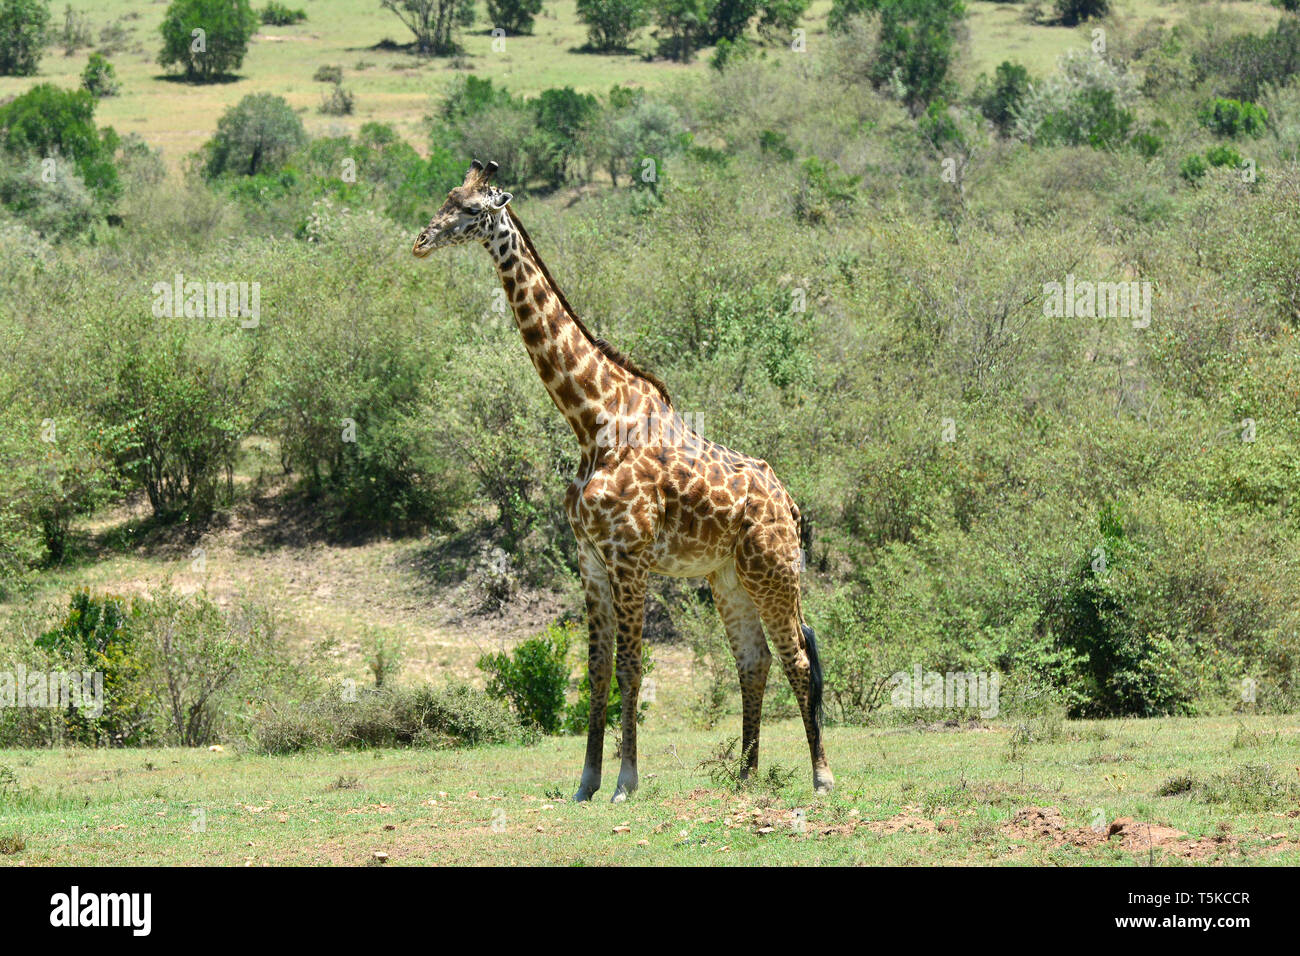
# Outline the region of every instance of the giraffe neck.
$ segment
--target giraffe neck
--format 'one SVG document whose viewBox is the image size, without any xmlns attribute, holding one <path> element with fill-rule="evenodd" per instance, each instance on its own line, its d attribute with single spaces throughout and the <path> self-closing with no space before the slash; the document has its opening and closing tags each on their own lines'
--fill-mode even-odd
<svg viewBox="0 0 1300 956">
<path fill-rule="evenodd" d="M 573 316 L 508 210 L 502 210 L 494 221 L 490 235 L 483 243 L 494 261 L 528 353 L 548 393 L 573 430 L 581 447 L 584 466 L 593 463 L 607 445 L 610 419 L 641 412 L 643 405 L 648 406 L 647 384 L 604 354 Z"/>
</svg>

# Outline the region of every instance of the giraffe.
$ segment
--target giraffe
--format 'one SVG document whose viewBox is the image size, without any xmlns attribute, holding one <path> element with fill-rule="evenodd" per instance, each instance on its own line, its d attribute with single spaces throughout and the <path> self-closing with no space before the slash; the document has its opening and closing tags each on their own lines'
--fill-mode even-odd
<svg viewBox="0 0 1300 956">
<path fill-rule="evenodd" d="M 525 347 L 551 399 L 573 430 L 581 449 L 578 473 L 566 492 L 564 507 L 578 543 L 578 560 L 588 617 L 591 708 L 584 766 L 574 801 L 590 800 L 601 784 L 607 702 L 613 670 L 621 693 L 621 765 L 612 801 L 621 802 L 637 789 L 637 707 L 641 681 L 641 642 L 648 575 L 707 578 L 736 663 L 742 696 L 742 774 L 756 769 L 763 697 L 774 646 L 800 708 L 811 757 L 815 791 L 829 793 L 833 784 L 821 733 L 822 674 L 813 630 L 803 620 L 800 605 L 801 513 L 768 464 L 705 439 L 686 426 L 661 381 L 589 331 L 569 305 L 509 203 L 513 197 L 490 183 L 499 165 L 476 161 L 415 241 L 412 254 L 422 259 L 438 248 L 481 242 L 493 259 Z"/>
</svg>

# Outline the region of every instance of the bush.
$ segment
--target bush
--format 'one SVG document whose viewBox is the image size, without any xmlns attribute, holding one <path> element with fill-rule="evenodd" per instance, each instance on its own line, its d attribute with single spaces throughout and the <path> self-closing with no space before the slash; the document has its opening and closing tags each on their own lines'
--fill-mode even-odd
<svg viewBox="0 0 1300 956">
<path fill-rule="evenodd" d="M 102 219 L 99 203 L 74 169 L 58 157 L 39 159 L 34 156 L 0 170 L 0 202 L 40 236 L 53 241 L 71 238 L 85 232 Z"/>
<path fill-rule="evenodd" d="M 578 94 L 571 87 L 544 90 L 532 103 L 537 133 L 533 148 L 541 161 L 540 173 L 554 186 L 562 185 L 573 175 L 580 155 L 584 133 L 599 111 L 595 97 L 589 94 Z"/>
<path fill-rule="evenodd" d="M 1198 154 L 1190 154 L 1180 163 L 1179 176 L 1189 183 L 1195 184 L 1205 175 L 1209 168 L 1205 159 Z"/>
<path fill-rule="evenodd" d="M 1267 127 L 1268 119 L 1266 110 L 1253 103 L 1221 98 L 1217 98 L 1204 106 L 1198 113 L 1199 122 L 1215 135 L 1230 138 L 1235 138 L 1242 135 L 1256 137 L 1263 135 Z"/>
<path fill-rule="evenodd" d="M 294 9 L 273 0 L 259 12 L 260 23 L 267 25 L 288 26 L 307 20 L 307 15 L 304 9 Z"/>
<path fill-rule="evenodd" d="M 354 109 L 354 95 L 339 83 L 335 83 L 329 92 L 322 95 L 322 104 L 320 108 L 321 112 L 328 115 L 351 115 Z"/>
<path fill-rule="evenodd" d="M 913 116 L 919 115 L 935 98 L 950 93 L 949 74 L 957 53 L 957 26 L 967 16 L 963 3 L 958 0 L 879 0 L 880 23 L 875 58 L 871 73 L 871 82 L 877 89 L 886 88 L 894 90 Z"/>
<path fill-rule="evenodd" d="M 105 57 L 98 53 L 92 53 L 81 76 L 81 86 L 93 96 L 99 98 L 116 95 L 120 89 L 120 84 L 116 78 L 115 70 Z"/>
<path fill-rule="evenodd" d="M 1075 26 L 1090 19 L 1102 19 L 1110 13 L 1110 5 L 1109 0 L 1055 0 L 1055 8 L 1059 22 L 1065 26 Z"/>
<path fill-rule="evenodd" d="M 556 733 L 560 728 L 570 674 L 567 658 L 574 628 L 551 625 L 544 635 L 522 642 L 508 654 L 501 652 L 484 655 L 478 662 L 478 668 L 489 675 L 487 694 L 495 700 L 507 701 L 525 725 L 537 727 L 545 733 Z"/>
<path fill-rule="evenodd" d="M 453 682 L 440 689 L 425 685 L 414 689 L 394 687 L 360 693 L 355 700 L 344 700 L 338 697 L 320 698 L 292 707 L 267 708 L 253 723 L 253 740 L 260 751 L 272 754 L 286 754 L 314 747 L 359 747 L 414 746 L 445 748 L 462 748 L 529 740 L 529 736 L 507 707 L 466 684 Z"/>
<path fill-rule="evenodd" d="M 335 65 L 323 65 L 314 72 L 313 81 L 337 84 L 342 82 L 343 75 L 343 71 L 341 66 Z"/>
<path fill-rule="evenodd" d="M 657 48 L 660 55 L 672 60 L 685 63 L 691 62 L 696 51 L 707 43 L 709 10 L 706 0 L 654 0 L 653 7 L 656 26 Z"/>
<path fill-rule="evenodd" d="M 1243 159 L 1237 151 L 1225 145 L 1218 145 L 1207 150 L 1206 159 L 1212 167 L 1221 167 L 1240 168 L 1243 163 Z"/>
<path fill-rule="evenodd" d="M 973 99 L 982 114 L 993 123 L 1003 135 L 1008 135 L 1014 126 L 1017 113 L 1031 86 L 1028 70 L 1024 66 L 1004 60 L 996 69 L 993 80 L 990 84 L 982 75 Z"/>
<path fill-rule="evenodd" d="M 173 0 L 166 12 L 161 27 L 163 46 L 158 61 L 164 67 L 180 67 L 187 79 L 193 82 L 210 82 L 239 68 L 247 51 L 248 42 L 257 30 L 258 18 L 247 0 Z"/>
<path fill-rule="evenodd" d="M 123 598 L 111 595 L 96 596 L 84 589 L 73 594 L 66 614 L 56 626 L 36 639 L 35 646 L 51 654 L 58 667 L 73 671 L 96 671 L 102 673 L 103 711 L 99 716 L 92 716 L 83 708 L 71 707 L 61 714 L 67 741 L 89 745 L 133 746 L 153 740 L 155 699 L 148 678 L 147 649 L 142 646 L 136 626 L 140 617 L 140 609 Z"/>
<path fill-rule="evenodd" d="M 210 179 L 224 174 L 252 176 L 279 168 L 293 151 L 307 140 L 300 119 L 284 99 L 274 94 L 249 94 L 224 113 L 218 122 L 216 134 L 204 147 L 204 174 Z"/>
<path fill-rule="evenodd" d="M 495 27 L 503 29 L 511 34 L 532 34 L 535 17 L 543 10 L 543 0 L 487 0 L 487 12 L 490 23 Z"/>
<path fill-rule="evenodd" d="M 49 26 L 50 14 L 47 0 L 0 0 L 0 75 L 27 76 L 36 74 L 45 47 L 49 41 Z"/>
<path fill-rule="evenodd" d="M 650 22 L 650 10 L 648 0 L 577 0 L 577 17 L 587 26 L 589 45 L 597 51 L 607 52 L 625 49 L 635 40 L 638 33 Z"/>
<path fill-rule="evenodd" d="M 169 740 L 183 746 L 204 746 L 216 739 L 224 724 L 227 733 L 235 733 L 245 725 L 249 715 L 236 712 L 238 704 L 266 696 L 288 664 L 280 657 L 278 633 L 268 612 L 245 603 L 226 613 L 200 593 L 186 598 L 167 588 L 139 608 L 133 632 L 147 671 L 150 691 Z"/>
<path fill-rule="evenodd" d="M 97 128 L 94 123 L 95 100 L 86 90 L 66 91 L 47 83 L 38 85 L 0 107 L 0 144 L 8 154 L 25 158 L 32 157 L 43 160 L 58 155 L 73 163 L 82 180 L 99 198 L 111 198 L 118 192 L 118 178 L 114 158 L 119 139 L 111 128 Z"/>
</svg>

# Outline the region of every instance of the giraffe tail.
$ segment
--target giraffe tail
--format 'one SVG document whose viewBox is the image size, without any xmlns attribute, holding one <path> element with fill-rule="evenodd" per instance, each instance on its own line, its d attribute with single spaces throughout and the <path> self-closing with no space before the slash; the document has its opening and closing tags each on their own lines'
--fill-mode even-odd
<svg viewBox="0 0 1300 956">
<path fill-rule="evenodd" d="M 813 713 L 819 741 L 822 725 L 824 678 L 815 633 L 812 627 L 800 620 L 801 628 L 809 661 L 809 685 L 810 707 Z"/>
</svg>

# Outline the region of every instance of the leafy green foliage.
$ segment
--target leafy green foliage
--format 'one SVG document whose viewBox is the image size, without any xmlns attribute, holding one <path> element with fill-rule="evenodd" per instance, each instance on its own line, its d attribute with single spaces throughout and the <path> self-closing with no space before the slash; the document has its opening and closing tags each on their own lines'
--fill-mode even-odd
<svg viewBox="0 0 1300 956">
<path fill-rule="evenodd" d="M 300 119 L 284 99 L 272 94 L 260 93 L 246 96 L 219 119 L 215 136 L 204 147 L 205 158 L 204 173 L 209 179 L 225 174 L 252 176 L 274 170 L 281 166 L 293 150 L 304 144 L 306 138 Z"/>
<path fill-rule="evenodd" d="M 290 26 L 307 20 L 306 10 L 292 8 L 276 0 L 272 0 L 257 13 L 261 24 L 280 26 Z"/>
<path fill-rule="evenodd" d="M 508 702 L 524 724 L 535 726 L 547 733 L 556 733 L 560 728 L 570 674 L 567 658 L 572 638 L 572 628 L 553 625 L 541 636 L 524 641 L 507 653 L 499 652 L 485 655 L 478 661 L 478 668 L 489 675 L 487 693 L 492 698 Z"/>
<path fill-rule="evenodd" d="M 35 74 L 49 37 L 49 22 L 50 16 L 48 0 L 0 0 L 0 75 L 26 76 Z"/>
<path fill-rule="evenodd" d="M 543 0 L 487 0 L 487 8 L 488 18 L 492 25 L 505 30 L 510 34 L 532 34 L 535 17 L 543 11 Z"/>
<path fill-rule="evenodd" d="M 163 67 L 179 67 L 190 82 L 211 82 L 238 69 L 246 54 L 249 41 L 257 29 L 259 19 L 247 0 L 172 0 L 161 25 L 163 44 L 158 61 Z"/>
<path fill-rule="evenodd" d="M 1221 98 L 1217 98 L 1203 106 L 1198 116 L 1201 124 L 1217 136 L 1232 138 L 1243 136 L 1257 137 L 1263 135 L 1267 127 L 1268 120 L 1267 111 L 1253 103 Z"/>
<path fill-rule="evenodd" d="M 637 35 L 650 21 L 650 5 L 648 0 L 577 0 L 577 16 L 587 27 L 590 46 L 597 51 L 607 52 L 625 49 L 634 41 Z"/>
<path fill-rule="evenodd" d="M 109 61 L 100 53 L 92 53 L 81 76 L 81 86 L 97 99 L 115 95 L 120 91 L 120 84 L 117 80 L 115 70 Z"/>
<path fill-rule="evenodd" d="M 84 184 L 101 197 L 111 198 L 118 190 L 118 178 L 114 158 L 119 139 L 111 128 L 97 128 L 94 123 L 95 100 L 87 90 L 66 91 L 47 83 L 38 85 L 0 107 L 0 143 L 9 155 L 42 159 L 60 156 L 73 163 Z"/>
</svg>

